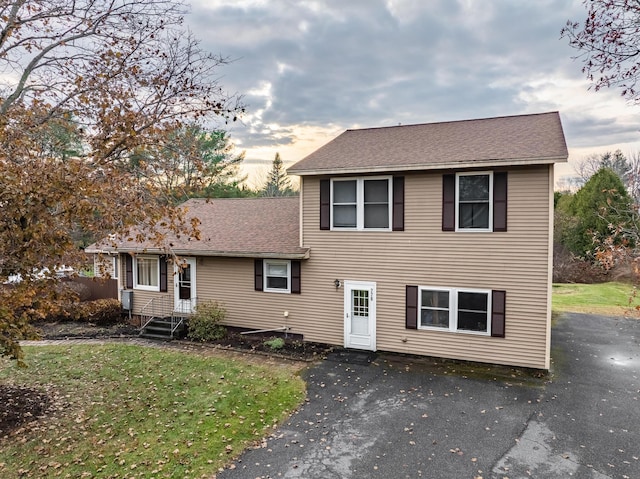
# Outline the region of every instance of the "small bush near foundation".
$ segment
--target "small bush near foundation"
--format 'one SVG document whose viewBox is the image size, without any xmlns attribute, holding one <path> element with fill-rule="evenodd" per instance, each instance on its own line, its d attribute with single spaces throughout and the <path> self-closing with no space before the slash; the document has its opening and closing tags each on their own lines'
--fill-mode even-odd
<svg viewBox="0 0 640 479">
<path fill-rule="evenodd" d="M 263 341 L 263 344 L 272 350 L 276 351 L 281 349 L 285 346 L 285 342 L 283 338 L 277 337 L 271 339 Z"/>
<path fill-rule="evenodd" d="M 121 303 L 116 299 L 100 299 L 98 300 L 81 302 L 79 303 L 69 303 L 63 306 L 59 313 L 47 319 L 54 321 L 73 321 L 91 323 L 98 325 L 112 325 L 121 322 L 122 308 Z"/>
<path fill-rule="evenodd" d="M 205 342 L 217 340 L 224 338 L 226 334 L 226 328 L 220 324 L 225 319 L 226 311 L 222 305 L 216 301 L 209 301 L 197 305 L 195 313 L 188 319 L 188 330 L 187 337 L 192 340 Z"/>
</svg>

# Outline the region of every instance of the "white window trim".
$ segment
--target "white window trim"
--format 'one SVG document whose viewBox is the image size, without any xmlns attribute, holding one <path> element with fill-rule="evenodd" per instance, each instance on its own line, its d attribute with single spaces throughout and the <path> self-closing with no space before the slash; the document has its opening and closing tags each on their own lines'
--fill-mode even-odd
<svg viewBox="0 0 640 479">
<path fill-rule="evenodd" d="M 263 262 L 263 291 L 268 292 L 291 294 L 291 260 L 273 260 L 265 259 Z M 287 288 L 268 288 L 267 286 L 268 282 L 267 279 L 268 265 L 271 264 L 285 264 L 287 268 Z"/>
<path fill-rule="evenodd" d="M 331 179 L 330 198 L 330 229 L 337 231 L 392 231 L 393 211 L 393 185 L 392 176 L 370 176 L 365 177 L 348 177 Z M 388 228 L 364 228 L 364 181 L 370 180 L 387 180 L 388 184 Z M 356 227 L 337 227 L 333 225 L 334 215 L 333 211 L 334 207 L 334 181 L 338 182 L 343 181 L 356 181 Z"/>
<path fill-rule="evenodd" d="M 112 257 L 112 273 L 111 277 L 114 279 L 119 279 L 119 256 L 117 255 Z"/>
<path fill-rule="evenodd" d="M 491 322 L 492 302 L 492 290 L 463 288 L 434 287 L 430 286 L 419 286 L 418 291 L 418 312 L 417 325 L 418 329 L 445 332 L 449 332 L 459 334 L 468 334 L 484 336 L 490 336 L 492 328 Z M 487 298 L 487 331 L 481 331 L 459 330 L 457 326 L 458 318 L 458 293 L 471 293 L 486 294 Z M 422 326 L 421 322 L 422 302 L 422 290 L 445 292 L 449 292 L 449 329 L 445 328 L 429 326 Z"/>
<path fill-rule="evenodd" d="M 135 256 L 133 263 L 133 279 L 134 283 L 133 285 L 134 289 L 141 290 L 159 292 L 160 290 L 160 263 L 159 257 L 155 256 L 142 255 L 140 256 Z M 137 265 L 138 259 L 146 259 L 155 260 L 157 269 L 158 286 L 142 285 L 138 284 L 138 270 Z"/>
<path fill-rule="evenodd" d="M 493 171 L 476 171 L 470 172 L 456 173 L 455 190 L 455 232 L 493 232 L 493 175 Z M 488 228 L 461 228 L 459 225 L 459 179 L 462 176 L 480 176 L 483 175 L 489 175 L 489 209 Z"/>
</svg>

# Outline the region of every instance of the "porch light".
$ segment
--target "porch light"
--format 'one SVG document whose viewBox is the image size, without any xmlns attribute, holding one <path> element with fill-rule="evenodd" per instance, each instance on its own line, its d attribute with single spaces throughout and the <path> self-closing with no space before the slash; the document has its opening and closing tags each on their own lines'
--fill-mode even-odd
<svg viewBox="0 0 640 479">
<path fill-rule="evenodd" d="M 340 288 L 341 286 L 341 281 L 339 279 L 335 279 L 334 283 L 336 290 Z"/>
</svg>

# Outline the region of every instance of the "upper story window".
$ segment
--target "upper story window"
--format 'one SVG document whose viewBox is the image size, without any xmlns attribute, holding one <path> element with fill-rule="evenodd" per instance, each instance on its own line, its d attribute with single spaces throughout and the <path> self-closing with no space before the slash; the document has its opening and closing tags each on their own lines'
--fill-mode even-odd
<svg viewBox="0 0 640 479">
<path fill-rule="evenodd" d="M 506 171 L 490 172 L 468 172 L 443 175 L 442 231 L 481 232 L 507 232 L 507 198 L 508 188 Z"/>
<path fill-rule="evenodd" d="M 479 231 L 491 231 L 493 222 L 493 174 L 490 172 L 482 173 L 458 173 L 456 176 L 456 229 L 460 231 L 466 230 Z"/>
<path fill-rule="evenodd" d="M 160 291 L 159 276 L 160 276 L 159 259 L 157 256 L 136 256 L 134 260 L 135 264 L 133 269 L 134 275 L 134 288 L 139 289 L 153 291 Z"/>
<path fill-rule="evenodd" d="M 391 177 L 374 177 L 367 178 L 333 179 L 331 183 L 331 229 L 370 230 L 390 230 L 392 207 L 392 196 Z"/>
</svg>

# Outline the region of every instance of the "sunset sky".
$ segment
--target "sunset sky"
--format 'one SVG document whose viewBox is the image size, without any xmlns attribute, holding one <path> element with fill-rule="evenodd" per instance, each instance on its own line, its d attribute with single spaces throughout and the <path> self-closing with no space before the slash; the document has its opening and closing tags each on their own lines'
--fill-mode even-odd
<svg viewBox="0 0 640 479">
<path fill-rule="evenodd" d="M 254 183 L 265 175 L 277 151 L 288 167 L 346 129 L 457 120 L 560 110 L 572 163 L 588 155 L 621 149 L 627 155 L 640 152 L 639 106 L 628 105 L 616 90 L 590 91 L 576 53 L 559 34 L 567 20 L 583 21 L 587 11 L 580 1 L 554 0 L 420 0 L 193 0 L 187 23 L 208 51 L 226 56 L 235 61 L 220 70 L 221 82 L 227 91 L 242 94 L 249 110 L 240 123 L 229 126 L 230 135 L 239 150 L 246 150 L 245 169 Z M 557 167 L 556 178 L 572 173 L 571 165 Z"/>
</svg>

